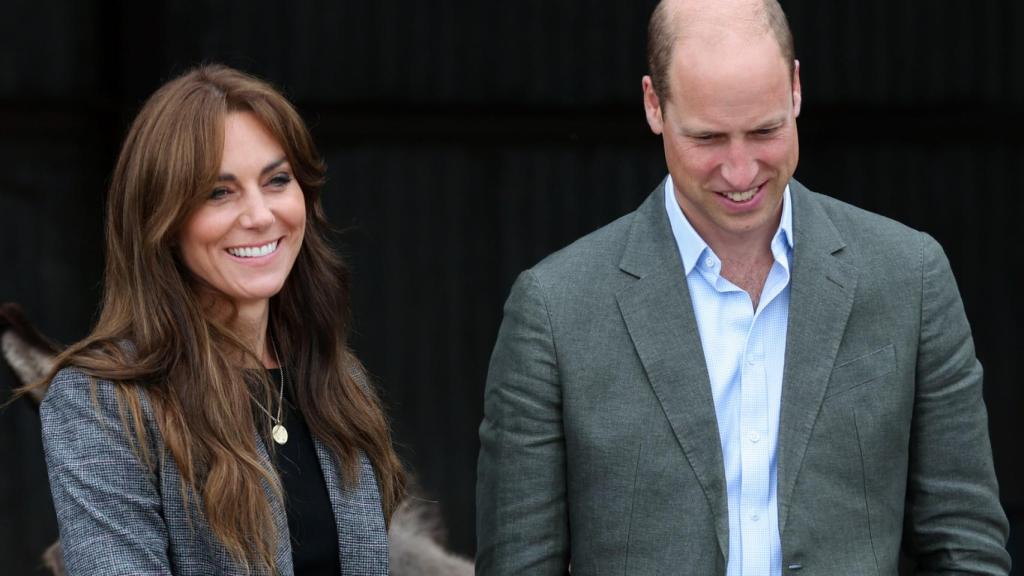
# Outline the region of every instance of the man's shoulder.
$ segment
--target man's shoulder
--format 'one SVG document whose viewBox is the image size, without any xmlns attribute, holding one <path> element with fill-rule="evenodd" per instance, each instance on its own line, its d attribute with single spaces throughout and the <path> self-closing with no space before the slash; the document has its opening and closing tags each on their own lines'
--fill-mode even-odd
<svg viewBox="0 0 1024 576">
<path fill-rule="evenodd" d="M 928 235 L 894 219 L 868 210 L 842 200 L 810 190 L 797 183 L 792 188 L 795 207 L 805 203 L 810 205 L 808 209 L 797 209 L 797 213 L 814 217 L 814 210 L 820 210 L 842 238 L 847 247 L 857 252 L 863 251 L 870 252 L 880 251 L 901 253 L 907 250 L 919 250 L 922 242 L 934 242 Z M 799 227 L 808 224 L 796 219 L 794 225 L 798 238 L 800 234 Z"/>
<path fill-rule="evenodd" d="M 562 279 L 598 276 L 617 272 L 637 211 L 633 211 L 579 238 L 570 244 L 548 255 L 531 268 L 530 272 L 543 283 L 556 282 Z"/>
</svg>

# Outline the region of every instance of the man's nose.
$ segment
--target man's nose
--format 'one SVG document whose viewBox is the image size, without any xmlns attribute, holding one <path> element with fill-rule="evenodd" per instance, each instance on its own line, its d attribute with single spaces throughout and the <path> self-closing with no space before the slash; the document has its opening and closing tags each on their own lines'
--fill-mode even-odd
<svg viewBox="0 0 1024 576">
<path fill-rule="evenodd" d="M 258 189 L 247 191 L 246 198 L 243 211 L 240 218 L 240 223 L 247 228 L 264 228 L 269 226 L 274 223 L 275 217 L 262 191 Z"/>
<path fill-rule="evenodd" d="M 758 162 L 746 144 L 741 142 L 730 143 L 726 158 L 721 169 L 721 175 L 728 185 L 735 191 L 747 190 L 753 187 L 758 173 Z"/>
</svg>

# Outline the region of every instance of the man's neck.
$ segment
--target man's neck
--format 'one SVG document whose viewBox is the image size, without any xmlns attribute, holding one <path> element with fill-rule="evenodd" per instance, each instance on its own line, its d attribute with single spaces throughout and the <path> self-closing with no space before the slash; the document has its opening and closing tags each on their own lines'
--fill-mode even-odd
<svg viewBox="0 0 1024 576">
<path fill-rule="evenodd" d="M 775 233 L 774 229 L 763 230 L 755 231 L 748 234 L 739 235 L 698 232 L 712 250 L 720 259 L 722 264 L 721 275 L 747 293 L 756 311 L 763 288 L 774 261 L 771 246 Z"/>
</svg>

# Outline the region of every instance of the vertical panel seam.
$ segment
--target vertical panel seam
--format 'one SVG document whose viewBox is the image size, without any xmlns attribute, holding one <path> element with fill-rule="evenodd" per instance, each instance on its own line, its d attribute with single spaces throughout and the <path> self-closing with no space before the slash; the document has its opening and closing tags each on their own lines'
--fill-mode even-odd
<svg viewBox="0 0 1024 576">
<path fill-rule="evenodd" d="M 853 418 L 857 442 L 858 452 L 860 456 L 862 477 L 862 489 L 869 542 L 874 560 L 876 574 L 880 574 L 879 562 L 875 548 L 871 525 L 871 516 L 868 493 L 866 463 L 862 438 L 860 432 L 856 409 L 853 409 Z"/>
</svg>

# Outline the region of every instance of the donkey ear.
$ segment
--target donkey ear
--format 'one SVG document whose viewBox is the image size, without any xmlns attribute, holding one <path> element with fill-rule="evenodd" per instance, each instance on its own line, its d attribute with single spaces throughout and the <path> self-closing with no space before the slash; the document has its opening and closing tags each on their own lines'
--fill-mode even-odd
<svg viewBox="0 0 1024 576">
<path fill-rule="evenodd" d="M 66 572 L 61 545 L 59 540 L 45 550 L 42 558 L 44 564 L 54 576 L 63 576 Z"/>
<path fill-rule="evenodd" d="M 22 385 L 35 383 L 46 377 L 53 368 L 58 349 L 55 345 L 39 333 L 37 329 L 29 323 L 18 305 L 11 303 L 0 304 L 0 353 Z M 36 403 L 41 401 L 46 390 L 36 388 L 29 394 Z"/>
</svg>

